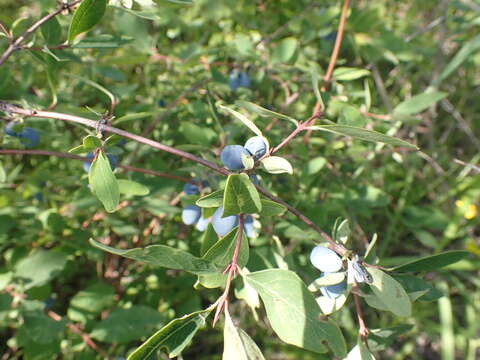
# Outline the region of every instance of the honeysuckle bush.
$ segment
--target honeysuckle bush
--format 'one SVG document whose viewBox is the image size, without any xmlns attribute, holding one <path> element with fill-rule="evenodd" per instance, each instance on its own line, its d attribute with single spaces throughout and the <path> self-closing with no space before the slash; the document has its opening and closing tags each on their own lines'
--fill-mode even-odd
<svg viewBox="0 0 480 360">
<path fill-rule="evenodd" d="M 478 245 L 479 153 L 475 68 L 478 46 L 476 5 L 465 2 L 332 2 L 172 1 L 154 0 L 4 1 L 0 5 L 0 115 L 3 122 L 0 175 L 0 349 L 5 358 L 42 359 L 166 358 L 203 359 L 433 359 L 476 358 L 478 346 Z M 343 36 L 338 59 L 330 58 L 337 35 Z M 342 6 L 347 10 L 345 28 L 339 27 Z M 26 142 L 25 130 L 37 140 Z"/>
</svg>

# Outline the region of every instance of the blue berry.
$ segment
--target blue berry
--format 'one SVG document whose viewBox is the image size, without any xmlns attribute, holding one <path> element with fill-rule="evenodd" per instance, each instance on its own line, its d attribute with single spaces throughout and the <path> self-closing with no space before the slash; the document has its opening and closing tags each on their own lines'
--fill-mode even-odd
<svg viewBox="0 0 480 360">
<path fill-rule="evenodd" d="M 335 272 L 339 271 L 342 267 L 342 261 L 340 257 L 332 250 L 324 246 L 318 245 L 312 251 L 310 256 L 310 260 L 313 265 L 321 271 L 330 273 L 331 272 Z"/>
<path fill-rule="evenodd" d="M 203 216 L 201 216 L 197 223 L 196 222 L 195 228 L 200 231 L 203 232 L 205 231 L 210 221 L 210 219 L 208 218 L 203 218 Z"/>
<path fill-rule="evenodd" d="M 256 234 L 255 235 L 254 225 L 253 227 L 254 221 L 254 220 L 252 216 L 251 215 L 247 215 L 245 218 L 244 225 L 244 231 L 248 238 L 254 238 Z"/>
<path fill-rule="evenodd" d="M 163 108 L 166 107 L 166 103 L 165 103 L 164 99 L 160 99 L 159 101 L 158 99 L 158 106 Z"/>
<path fill-rule="evenodd" d="M 20 137 L 22 142 L 27 148 L 32 148 L 37 146 L 39 144 L 40 140 L 40 136 L 37 130 L 34 129 L 29 127 L 25 127 L 19 135 L 19 139 Z"/>
<path fill-rule="evenodd" d="M 234 70 L 230 73 L 229 78 L 229 86 L 232 91 L 238 90 L 236 89 L 241 86 L 240 84 L 238 72 L 235 70 Z"/>
<path fill-rule="evenodd" d="M 265 141 L 262 137 L 258 136 L 256 136 L 248 139 L 243 147 L 255 158 L 253 159 L 257 160 L 266 154 L 267 149 L 267 145 Z"/>
<path fill-rule="evenodd" d="M 240 72 L 238 76 L 239 85 L 242 87 L 249 88 L 250 84 L 250 79 L 247 73 L 245 72 Z"/>
<path fill-rule="evenodd" d="M 238 225 L 238 216 L 234 215 L 229 216 L 225 217 L 222 217 L 224 209 L 221 205 L 215 212 L 212 217 L 212 224 L 215 231 L 219 236 L 223 236 L 229 233 L 232 229 Z"/>
<path fill-rule="evenodd" d="M 201 215 L 201 208 L 195 205 L 188 205 L 182 212 L 182 220 L 184 224 L 189 225 L 195 224 L 199 219 Z"/>
<path fill-rule="evenodd" d="M 193 183 L 186 183 L 184 186 L 183 190 L 186 195 L 195 195 L 199 194 L 199 190 L 197 185 Z"/>
<path fill-rule="evenodd" d="M 242 153 L 246 156 L 250 157 L 249 152 L 245 148 L 240 145 L 229 145 L 224 147 L 222 151 L 220 156 L 221 160 L 225 167 L 229 169 L 234 171 L 239 170 L 243 170 L 245 167 L 242 161 Z"/>
<path fill-rule="evenodd" d="M 330 299 L 335 299 L 341 296 L 344 292 L 346 290 L 347 284 L 346 280 L 345 280 L 341 282 L 342 283 L 321 287 L 320 289 L 321 293 L 326 297 Z M 331 273 L 325 272 L 320 276 L 322 277 Z"/>
</svg>

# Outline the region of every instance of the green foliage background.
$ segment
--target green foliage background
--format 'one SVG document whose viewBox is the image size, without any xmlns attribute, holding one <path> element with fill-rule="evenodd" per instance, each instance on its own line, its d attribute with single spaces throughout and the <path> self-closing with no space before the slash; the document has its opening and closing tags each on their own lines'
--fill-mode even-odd
<svg viewBox="0 0 480 360">
<path fill-rule="evenodd" d="M 323 229 L 330 231 L 337 217 L 349 218 L 352 228 L 351 246 L 361 252 L 374 233 L 378 234 L 377 254 L 383 266 L 395 266 L 415 257 L 452 249 L 468 249 L 473 256 L 441 271 L 426 274 L 426 279 L 445 295 L 435 302 L 415 302 L 411 318 L 399 318 L 365 307 L 366 322 L 370 328 L 387 328 L 408 324 L 414 326 L 377 352 L 379 359 L 476 359 L 479 345 L 479 218 L 474 209 L 479 206 L 480 178 L 475 170 L 456 163 L 455 159 L 478 165 L 480 148 L 477 93 L 480 4 L 475 1 L 353 1 L 337 66 L 363 69 L 343 77 L 338 71 L 325 98 L 328 105 L 327 119 L 337 123 L 375 129 L 418 145 L 421 152 L 379 145 L 315 131 L 306 145 L 298 135 L 280 154 L 293 164 L 294 176 L 262 174 L 262 185 L 306 214 Z M 109 109 L 109 98 L 83 79 L 97 83 L 119 98 L 112 125 L 141 135 L 155 121 L 155 126 L 146 136 L 218 163 L 218 153 L 224 144 L 242 144 L 251 134 L 243 125 L 221 112 L 215 120 L 207 100 L 207 91 L 227 105 L 244 99 L 300 119 L 308 119 L 316 101 L 311 80 L 312 66 L 322 76 L 328 63 L 335 36 L 341 3 L 326 1 L 217 1 L 197 0 L 191 5 L 142 0 L 129 12 L 110 5 L 102 21 L 73 48 L 52 51 L 59 61 L 45 52 L 20 50 L 0 67 L 0 98 L 45 108 L 56 102 L 55 111 L 99 119 L 88 107 L 102 113 Z M 138 181 L 150 188 L 149 196 L 123 196 L 129 205 L 112 214 L 104 213 L 101 203 L 91 194 L 81 161 L 41 156 L 1 156 L 3 179 L 0 188 L 0 351 L 13 359 L 89 359 L 102 358 L 66 326 L 67 322 L 78 324 L 111 356 L 124 356 L 171 319 L 208 307 L 220 294 L 218 289 L 194 291 L 195 276 L 179 271 L 159 269 L 99 251 L 88 243 L 90 237 L 121 249 L 160 243 L 199 254 L 201 233 L 180 223 L 181 204 L 169 204 L 182 190 L 182 182 L 119 170 L 116 177 Z M 309 283 L 319 275 L 307 259 L 318 236 L 290 214 L 279 217 L 262 217 L 260 236 L 251 242 L 250 270 L 287 266 Z M 231 301 L 230 314 L 261 348 L 267 359 L 328 359 L 329 355 L 315 355 L 280 342 L 265 323 L 263 310 L 258 311 L 258 322 L 244 301 Z M 186 176 L 225 182 L 195 164 L 129 141 L 110 149 L 121 163 Z M 76 125 L 47 119 L 28 119 L 27 125 L 41 131 L 40 149 L 67 152 L 91 131 Z M 56 1 L 1 1 L 0 20 L 17 35 L 42 14 L 56 8 Z M 184 352 L 184 359 L 219 359 L 223 341 L 221 331 L 207 326 Z M 445 99 L 407 115 L 395 106 L 416 95 L 423 94 L 429 87 L 446 93 Z M 287 122 L 251 117 L 275 146 L 293 129 Z M 358 332 L 352 303 L 335 315 L 350 345 L 354 343 Z M 227 76 L 233 68 L 246 70 L 251 78 L 251 87 L 230 91 Z M 60 42 L 66 41 L 71 15 L 57 16 L 62 30 Z M 2 148 L 22 149 L 19 139 L 3 136 Z M 26 44 L 41 49 L 47 42 L 38 31 Z M 50 309 L 63 317 L 57 322 L 45 314 Z M 0 37 L 0 52 L 9 44 Z"/>
</svg>

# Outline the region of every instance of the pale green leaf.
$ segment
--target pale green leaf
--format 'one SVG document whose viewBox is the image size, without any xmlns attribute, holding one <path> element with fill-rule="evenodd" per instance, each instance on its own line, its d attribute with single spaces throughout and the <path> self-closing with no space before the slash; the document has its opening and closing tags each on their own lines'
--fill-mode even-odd
<svg viewBox="0 0 480 360">
<path fill-rule="evenodd" d="M 411 115 L 419 113 L 427 109 L 436 102 L 446 97 L 449 93 L 441 92 L 432 92 L 428 93 L 425 93 L 414 96 L 404 101 L 395 107 L 394 112 L 395 114 Z"/>
<path fill-rule="evenodd" d="M 123 179 L 119 179 L 117 180 L 119 187 L 119 192 L 126 195 L 135 196 L 141 196 L 148 195 L 150 191 L 148 187 L 140 183 L 130 180 Z"/>
<path fill-rule="evenodd" d="M 406 317 L 411 315 L 411 302 L 408 295 L 400 283 L 384 272 L 376 268 L 368 267 L 368 271 L 372 277 L 372 282 L 370 286 L 374 294 L 383 302 L 387 309 L 396 315 Z"/>
<path fill-rule="evenodd" d="M 263 216 L 279 216 L 283 214 L 286 210 L 286 208 L 282 205 L 272 201 L 263 199 L 261 200 L 262 206 L 262 210 L 260 211 L 260 215 Z"/>
<path fill-rule="evenodd" d="M 241 107 L 245 109 L 262 117 L 283 119 L 291 122 L 296 125 L 298 125 L 298 121 L 286 115 L 269 110 L 251 102 L 240 100 L 235 102 L 237 103 L 236 104 Z"/>
<path fill-rule="evenodd" d="M 348 67 L 339 67 L 335 69 L 333 73 L 333 77 L 337 80 L 342 81 L 349 81 L 361 78 L 362 77 L 370 75 L 370 71 L 363 69 Z"/>
<path fill-rule="evenodd" d="M 221 105 L 218 106 L 222 109 L 226 111 L 232 115 L 239 120 L 252 131 L 258 136 L 264 137 L 260 129 L 250 120 L 247 117 L 240 113 L 225 106 Z"/>
<path fill-rule="evenodd" d="M 218 190 L 202 197 L 196 201 L 196 205 L 200 207 L 209 208 L 213 208 L 222 206 L 223 202 L 224 194 L 224 190 Z"/>
<path fill-rule="evenodd" d="M 219 267 L 223 268 L 230 264 L 232 258 L 235 251 L 238 235 L 238 228 L 235 228 L 229 233 L 220 239 L 209 249 L 206 252 L 203 256 L 203 259 L 207 260 L 213 263 Z M 237 262 L 240 268 L 241 268 L 247 264 L 249 256 L 249 251 L 248 240 L 243 233 L 238 257 Z"/>
<path fill-rule="evenodd" d="M 89 183 L 93 192 L 103 204 L 107 212 L 114 212 L 118 205 L 119 201 L 119 187 L 108 160 L 102 152 L 99 152 L 97 157 L 93 161 L 89 171 Z"/>
<path fill-rule="evenodd" d="M 261 160 L 261 163 L 267 172 L 273 174 L 279 174 L 284 173 L 293 174 L 293 170 L 292 166 L 289 161 L 281 157 L 275 156 L 270 156 Z"/>
<path fill-rule="evenodd" d="M 309 129 L 329 132 L 341 135 L 349 136 L 355 138 L 367 141 L 374 142 L 378 142 L 385 143 L 390 145 L 397 146 L 413 148 L 418 149 L 418 147 L 403 140 L 394 137 L 388 136 L 378 132 L 357 127 L 345 125 L 320 125 L 318 126 L 313 126 L 309 127 Z"/>
<path fill-rule="evenodd" d="M 285 342 L 319 353 L 325 352 L 326 348 L 322 343 L 326 342 L 336 356 L 342 357 L 346 355 L 346 345 L 342 333 L 334 322 L 320 320 L 321 313 L 318 304 L 301 279 L 293 271 L 278 269 L 270 269 L 246 274 L 243 279 L 258 292 L 265 306 L 269 321 L 276 334 Z"/>
</svg>

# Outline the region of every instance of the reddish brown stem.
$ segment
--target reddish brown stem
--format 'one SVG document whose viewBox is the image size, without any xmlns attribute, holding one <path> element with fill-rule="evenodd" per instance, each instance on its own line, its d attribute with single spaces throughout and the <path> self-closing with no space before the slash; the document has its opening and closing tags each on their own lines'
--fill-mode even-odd
<svg viewBox="0 0 480 360">
<path fill-rule="evenodd" d="M 22 48 L 21 43 L 25 40 L 42 25 L 65 10 L 69 9 L 78 4 L 83 0 L 77 0 L 70 3 L 65 3 L 60 6 L 57 10 L 45 16 L 39 20 L 29 27 L 26 31 L 10 44 L 0 58 L 0 66 L 16 51 Z"/>
<path fill-rule="evenodd" d="M 36 155 L 53 156 L 62 158 L 66 158 L 84 161 L 92 162 L 93 159 L 85 157 L 72 154 L 65 153 L 52 151 L 38 150 L 27 150 L 5 149 L 0 150 L 0 155 Z M 116 167 L 129 171 L 137 172 L 150 175 L 161 177 L 184 182 L 190 182 L 191 180 L 187 178 L 169 174 L 147 169 L 139 168 L 120 164 Z"/>
<path fill-rule="evenodd" d="M 359 333 L 360 337 L 366 341 L 367 338 L 369 333 L 369 330 L 365 323 L 363 316 L 363 312 L 361 307 L 360 298 L 358 294 L 356 293 L 357 289 L 357 285 L 355 283 L 352 288 L 352 293 L 354 300 L 357 317 L 357 318 L 359 325 Z"/>
<path fill-rule="evenodd" d="M 237 276 L 238 272 L 238 258 L 240 250 L 243 237 L 244 221 L 244 214 L 239 214 L 239 225 L 237 233 L 235 249 L 230 263 L 223 272 L 228 274 L 225 289 L 223 293 L 217 301 L 217 306 L 213 322 L 213 326 L 215 326 L 223 310 L 226 309 L 228 302 L 228 297 L 231 285 L 232 280 Z"/>
<path fill-rule="evenodd" d="M 89 337 L 89 335 L 84 332 L 76 325 L 72 323 L 67 323 L 67 327 L 74 333 L 80 336 L 84 342 L 85 344 L 98 353 L 104 358 L 106 359 L 108 358 L 108 354 L 98 347 L 96 343 Z M 47 314 L 49 317 L 56 321 L 61 321 L 62 317 L 58 314 L 52 311 L 48 311 Z"/>
</svg>

